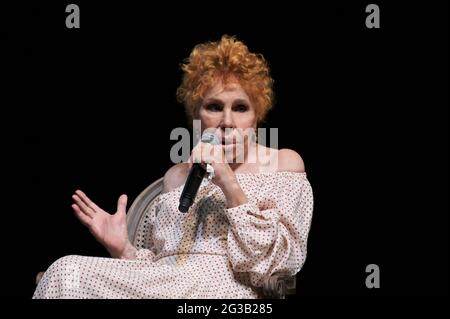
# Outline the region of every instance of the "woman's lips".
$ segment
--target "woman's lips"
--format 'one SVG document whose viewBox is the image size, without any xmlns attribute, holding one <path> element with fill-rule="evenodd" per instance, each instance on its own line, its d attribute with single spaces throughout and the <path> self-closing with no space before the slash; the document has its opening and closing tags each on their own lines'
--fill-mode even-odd
<svg viewBox="0 0 450 319">
<path fill-rule="evenodd" d="M 222 138 L 222 140 L 221 138 L 222 144 L 236 144 L 241 141 L 241 138 L 239 137 L 230 137 L 228 138 Z"/>
<path fill-rule="evenodd" d="M 222 140 L 222 145 L 236 144 L 235 143 L 235 141 L 233 140 Z"/>
<path fill-rule="evenodd" d="M 222 144 L 222 146 L 225 151 L 229 151 L 236 148 L 237 146 L 237 144 L 235 143 L 230 143 L 228 144 Z"/>
</svg>

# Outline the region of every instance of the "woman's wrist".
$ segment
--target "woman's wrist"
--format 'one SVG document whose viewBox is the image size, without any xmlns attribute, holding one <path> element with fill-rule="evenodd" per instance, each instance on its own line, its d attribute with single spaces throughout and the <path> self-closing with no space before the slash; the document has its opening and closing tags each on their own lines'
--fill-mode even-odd
<svg viewBox="0 0 450 319">
<path fill-rule="evenodd" d="M 222 189 L 227 201 L 227 208 L 231 208 L 244 204 L 248 202 L 248 199 L 246 195 L 242 189 L 236 179 L 224 185 Z"/>
<path fill-rule="evenodd" d="M 136 255 L 137 249 L 128 241 L 123 250 L 122 253 L 117 256 L 117 258 L 122 259 L 136 259 Z"/>
</svg>

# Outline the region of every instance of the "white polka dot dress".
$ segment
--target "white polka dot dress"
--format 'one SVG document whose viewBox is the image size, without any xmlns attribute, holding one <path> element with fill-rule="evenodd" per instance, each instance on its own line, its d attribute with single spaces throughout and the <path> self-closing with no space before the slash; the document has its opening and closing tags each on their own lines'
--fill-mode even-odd
<svg viewBox="0 0 450 319">
<path fill-rule="evenodd" d="M 264 279 L 278 272 L 298 273 L 306 259 L 307 243 L 313 208 L 313 194 L 305 173 L 289 172 L 269 172 L 236 174 L 237 178 L 249 201 L 239 206 L 227 209 L 225 197 L 220 188 L 207 180 L 203 180 L 194 203 L 187 213 L 178 212 L 178 205 L 183 186 L 159 195 L 147 210 L 145 219 L 138 229 L 137 259 L 129 260 L 71 255 L 59 259 L 49 267 L 36 289 L 33 298 L 199 298 L 258 298 L 257 287 L 261 286 Z"/>
</svg>

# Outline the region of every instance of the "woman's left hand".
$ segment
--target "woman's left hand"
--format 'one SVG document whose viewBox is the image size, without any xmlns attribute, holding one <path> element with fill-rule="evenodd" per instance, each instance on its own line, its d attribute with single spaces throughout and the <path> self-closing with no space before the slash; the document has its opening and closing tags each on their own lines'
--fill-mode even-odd
<svg viewBox="0 0 450 319">
<path fill-rule="evenodd" d="M 191 153 L 191 156 L 188 161 L 189 165 L 189 169 L 191 168 L 193 163 L 200 163 L 206 170 L 206 164 L 209 164 L 213 167 L 215 176 L 212 180 L 214 184 L 221 188 L 227 201 L 227 208 L 235 207 L 248 202 L 247 196 L 246 195 L 241 188 L 234 172 L 227 161 L 225 151 L 222 145 L 214 145 L 209 143 L 205 143 L 200 141 L 194 148 Z"/>
<path fill-rule="evenodd" d="M 205 143 L 200 141 L 193 149 L 191 153 L 191 156 L 188 161 L 189 165 L 189 169 L 191 168 L 193 163 L 200 163 L 206 170 L 206 164 L 209 164 L 213 167 L 215 176 L 212 180 L 213 183 L 218 186 L 224 191 L 226 187 L 234 183 L 237 183 L 236 176 L 227 161 L 225 155 L 224 149 L 222 145 L 214 145 L 210 143 Z"/>
</svg>

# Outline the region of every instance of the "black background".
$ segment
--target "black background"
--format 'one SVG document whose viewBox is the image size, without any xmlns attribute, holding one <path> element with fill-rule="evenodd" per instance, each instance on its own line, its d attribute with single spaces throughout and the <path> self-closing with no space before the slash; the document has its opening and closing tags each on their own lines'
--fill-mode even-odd
<svg viewBox="0 0 450 319">
<path fill-rule="evenodd" d="M 2 251 L 3 297 L 31 299 L 36 272 L 44 270 L 59 257 L 70 254 L 108 256 L 104 250 L 72 214 L 70 197 L 75 189 L 81 188 L 104 209 L 113 212 L 119 195 L 125 193 L 132 199 L 170 167 L 171 129 L 186 125 L 183 108 L 174 98 L 181 76 L 179 65 L 196 43 L 219 39 L 222 34 L 237 35 L 252 51 L 262 53 L 269 62 L 275 82 L 276 104 L 264 127 L 279 127 L 279 148 L 292 148 L 302 155 L 316 199 L 307 262 L 298 277 L 298 295 L 316 297 L 434 296 L 448 293 L 448 9 L 445 3 L 381 3 L 381 29 L 367 29 L 365 8 L 370 2 L 330 3 L 245 2 L 232 1 L 216 3 L 202 1 L 158 4 L 121 2 L 76 1 L 81 11 L 81 29 L 65 28 L 66 2 L 40 2 L 1 8 L 4 66 L 2 90 L 3 183 Z M 372 263 L 379 264 L 381 272 L 381 288 L 369 290 L 365 285 L 365 266 Z"/>
</svg>

